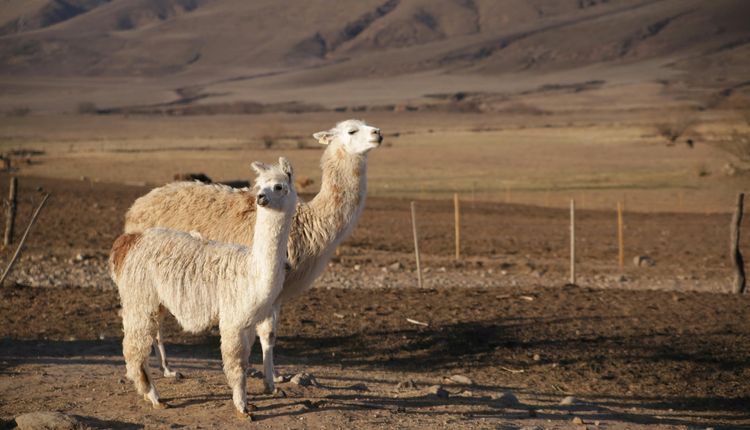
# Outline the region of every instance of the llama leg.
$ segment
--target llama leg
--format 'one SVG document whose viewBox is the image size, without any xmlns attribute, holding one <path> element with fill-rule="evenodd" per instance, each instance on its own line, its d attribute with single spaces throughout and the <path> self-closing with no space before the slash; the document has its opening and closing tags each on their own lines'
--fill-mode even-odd
<svg viewBox="0 0 750 430">
<path fill-rule="evenodd" d="M 232 394 L 233 402 L 238 414 L 244 418 L 252 418 L 249 411 L 247 403 L 246 378 L 243 369 L 243 358 L 244 348 L 242 328 L 228 327 L 220 327 L 221 343 L 221 348 L 223 367 L 227 380 L 228 384 L 232 389 Z"/>
<path fill-rule="evenodd" d="M 167 358 L 162 336 L 161 329 L 162 322 L 166 311 L 162 307 L 159 312 L 158 327 L 156 333 L 156 340 L 154 344 L 154 351 L 157 358 L 160 362 L 160 364 L 164 377 L 179 379 L 182 379 L 182 374 L 171 369 L 170 369 Z"/>
<path fill-rule="evenodd" d="M 147 363 L 153 341 L 154 341 L 155 321 L 151 318 L 133 321 L 136 324 L 128 324 L 128 318 L 124 318 L 124 329 L 125 333 L 123 343 L 123 350 L 126 363 L 127 377 L 134 382 L 135 387 L 138 393 L 143 396 L 145 400 L 151 402 L 154 408 L 165 408 L 164 404 L 160 402 L 159 396 L 155 386 L 148 373 Z"/>
<path fill-rule="evenodd" d="M 243 351 L 242 363 L 246 376 L 251 376 L 256 372 L 252 368 L 250 362 L 251 349 L 253 344 L 255 341 L 255 333 L 253 329 L 249 328 L 242 331 Z"/>
<path fill-rule="evenodd" d="M 274 378 L 275 374 L 273 356 L 273 350 L 275 345 L 276 335 L 276 329 L 279 312 L 279 306 L 274 305 L 270 315 L 258 325 L 257 329 L 261 344 L 263 356 L 264 392 L 268 394 L 273 393 L 276 391 Z"/>
</svg>

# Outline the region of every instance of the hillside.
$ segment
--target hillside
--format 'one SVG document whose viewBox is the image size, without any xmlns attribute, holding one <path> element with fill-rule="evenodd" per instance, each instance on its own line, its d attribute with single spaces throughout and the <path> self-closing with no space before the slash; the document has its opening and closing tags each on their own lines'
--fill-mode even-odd
<svg viewBox="0 0 750 430">
<path fill-rule="evenodd" d="M 346 4 L 329 0 L 310 0 L 305 2 L 262 0 L 12 0 L 4 3 L 0 15 L 0 75 L 2 88 L 12 89 L 11 94 L 36 95 L 45 90 L 18 89 L 35 78 L 54 88 L 63 80 L 67 86 L 77 87 L 85 77 L 88 99 L 112 106 L 180 102 L 181 104 L 256 101 L 269 104 L 296 101 L 330 106 L 367 100 L 366 104 L 408 101 L 435 92 L 475 92 L 500 93 L 530 90 L 545 84 L 574 84 L 600 79 L 609 85 L 612 82 L 682 82 L 705 91 L 721 91 L 738 85 L 741 90 L 750 69 L 750 4 L 743 0 L 363 0 Z M 123 103 L 102 94 L 103 88 L 127 83 L 131 91 L 144 91 Z M 375 83 L 364 91 L 357 82 L 366 78 Z M 426 75 L 432 80 L 414 88 L 413 81 L 424 82 Z M 333 101 L 325 95 L 330 92 L 338 93 Z M 138 78 L 137 90 L 129 79 Z M 497 77 L 512 79 L 513 86 Z"/>
</svg>

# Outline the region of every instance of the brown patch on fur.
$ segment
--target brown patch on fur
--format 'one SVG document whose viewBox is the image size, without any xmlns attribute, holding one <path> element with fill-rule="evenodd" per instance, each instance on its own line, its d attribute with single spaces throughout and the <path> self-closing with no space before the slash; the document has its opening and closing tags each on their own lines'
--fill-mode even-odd
<svg viewBox="0 0 750 430">
<path fill-rule="evenodd" d="M 355 178 L 359 178 L 361 174 L 361 171 L 360 166 L 355 166 L 352 173 Z"/>
<path fill-rule="evenodd" d="M 114 270 L 115 275 L 119 276 L 122 269 L 123 263 L 131 248 L 136 245 L 142 236 L 142 233 L 127 233 L 119 236 L 113 244 L 110 256 L 113 272 Z"/>
<path fill-rule="evenodd" d="M 341 188 L 337 185 L 333 184 L 331 188 L 332 190 L 333 197 L 333 201 L 336 206 L 337 207 L 342 206 L 341 205 L 343 201 L 343 197 L 341 192 Z"/>
<path fill-rule="evenodd" d="M 343 148 L 338 148 L 336 152 L 336 158 L 339 160 L 343 160 L 346 156 L 345 152 L 344 152 Z"/>
<path fill-rule="evenodd" d="M 244 208 L 240 213 L 240 217 L 244 219 L 254 216 L 256 209 L 256 199 L 255 195 L 251 192 L 246 192 L 245 200 L 246 204 Z"/>
</svg>

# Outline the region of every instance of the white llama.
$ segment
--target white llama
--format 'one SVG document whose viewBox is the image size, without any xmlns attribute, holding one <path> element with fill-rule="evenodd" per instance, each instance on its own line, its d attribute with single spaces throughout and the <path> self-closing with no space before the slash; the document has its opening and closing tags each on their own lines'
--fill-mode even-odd
<svg viewBox="0 0 750 430">
<path fill-rule="evenodd" d="M 251 247 L 202 240 L 199 235 L 161 228 L 152 228 L 139 233 L 126 233 L 116 239 L 110 257 L 110 273 L 117 286 L 121 300 L 124 331 L 123 347 L 127 370 L 127 377 L 133 381 L 138 392 L 157 409 L 163 407 L 147 369 L 147 360 L 162 318 L 167 310 L 175 316 L 182 328 L 190 332 L 200 332 L 218 322 L 221 338 L 221 349 L 224 371 L 233 393 L 233 402 L 239 413 L 249 417 L 243 361 L 247 353 L 243 333 L 271 314 L 273 304 L 282 290 L 286 263 L 287 243 L 297 200 L 292 178 L 292 168 L 286 159 L 280 158 L 278 167 L 255 162 L 252 166 L 258 174 L 255 186 L 255 222 Z"/>
<path fill-rule="evenodd" d="M 271 316 L 256 326 L 255 330 L 259 335 L 263 352 L 264 383 L 266 392 L 274 392 L 273 349 L 279 312 L 282 302 L 300 294 L 310 287 L 325 268 L 336 248 L 350 233 L 358 220 L 365 203 L 367 180 L 366 172 L 368 152 L 382 143 L 381 131 L 358 120 L 348 120 L 338 123 L 334 128 L 313 134 L 320 144 L 328 145 L 321 159 L 322 179 L 320 192 L 309 202 L 298 203 L 288 243 L 288 258 L 290 266 L 282 292 L 274 306 Z M 135 202 L 126 215 L 125 232 L 139 232 L 151 227 L 165 227 L 183 231 L 197 231 L 206 239 L 249 245 L 253 243 L 253 230 L 255 211 L 251 193 L 225 186 L 183 182 L 171 184 L 153 190 Z M 161 363 L 165 376 L 179 376 L 168 367 L 161 336 L 157 333 L 157 351 L 161 353 Z M 253 345 L 252 331 L 247 342 Z"/>
</svg>

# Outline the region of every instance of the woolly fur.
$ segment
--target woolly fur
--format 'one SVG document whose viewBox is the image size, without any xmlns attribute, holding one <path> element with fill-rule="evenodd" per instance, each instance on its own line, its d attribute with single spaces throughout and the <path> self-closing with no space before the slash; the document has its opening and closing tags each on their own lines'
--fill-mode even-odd
<svg viewBox="0 0 750 430">
<path fill-rule="evenodd" d="M 274 389 L 272 355 L 278 310 L 282 302 L 300 294 L 309 288 L 325 268 L 337 246 L 351 233 L 364 208 L 367 183 L 367 153 L 382 142 L 380 130 L 357 120 L 348 120 L 337 124 L 333 129 L 313 135 L 320 143 L 328 145 L 321 159 L 322 179 L 320 192 L 308 203 L 300 202 L 295 213 L 287 249 L 290 268 L 275 307 L 272 318 L 263 322 L 256 328 L 264 351 L 264 367 L 266 392 Z M 182 231 L 196 231 L 208 239 L 229 243 L 252 244 L 256 211 L 254 195 L 248 189 L 238 190 L 221 185 L 182 182 L 170 184 L 153 190 L 136 201 L 126 214 L 125 233 L 139 232 L 151 227 L 160 226 Z M 168 370 L 164 362 L 165 374 Z"/>
<path fill-rule="evenodd" d="M 280 167 L 254 164 L 259 173 L 255 191 L 267 204 L 263 207 L 254 207 L 253 224 L 245 227 L 252 232 L 251 246 L 229 244 L 202 239 L 199 235 L 163 228 L 149 228 L 140 233 L 125 233 L 115 241 L 110 258 L 110 272 L 121 297 L 124 334 L 123 344 L 128 377 L 135 382 L 137 390 L 157 407 L 161 406 L 155 387 L 148 377 L 146 362 L 165 309 L 172 313 L 183 328 L 191 332 L 201 332 L 217 322 L 220 328 L 224 369 L 233 392 L 233 400 L 239 412 L 247 414 L 245 382 L 242 359 L 246 354 L 241 333 L 270 316 L 273 304 L 282 290 L 286 260 L 286 249 L 297 200 L 288 163 L 282 158 Z"/>
</svg>

